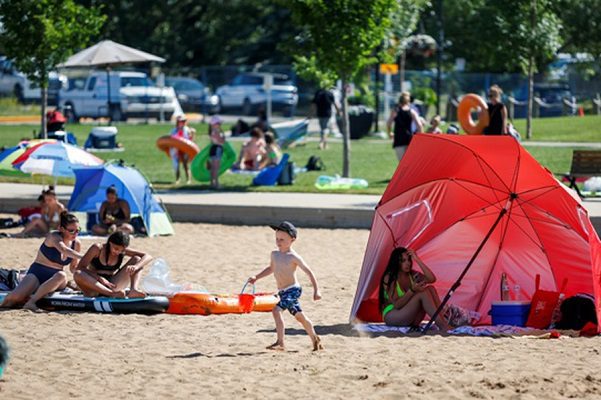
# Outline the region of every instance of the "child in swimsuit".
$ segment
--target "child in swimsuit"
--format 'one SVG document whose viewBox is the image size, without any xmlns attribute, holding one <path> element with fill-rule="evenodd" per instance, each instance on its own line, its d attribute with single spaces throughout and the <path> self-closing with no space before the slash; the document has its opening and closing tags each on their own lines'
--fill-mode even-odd
<svg viewBox="0 0 601 400">
<path fill-rule="evenodd" d="M 180 180 L 180 164 L 183 165 L 187 181 L 187 185 L 191 183 L 190 175 L 189 160 L 186 154 L 174 148 L 170 148 L 170 153 L 173 165 L 176 175 L 176 184 L 179 184 Z M 187 126 L 187 117 L 183 114 L 176 117 L 176 125 L 172 130 L 170 134 L 172 136 L 185 139 L 192 141 L 194 140 L 194 134 L 192 129 Z"/>
<path fill-rule="evenodd" d="M 210 171 L 211 179 L 210 187 L 218 190 L 219 186 L 218 180 L 221 161 L 223 153 L 223 146 L 225 143 L 225 136 L 221 126 L 222 120 L 217 116 L 213 116 L 210 121 L 209 128 L 209 134 L 211 145 L 209 152 L 209 159 L 207 167 Z"/>
<path fill-rule="evenodd" d="M 379 296 L 380 308 L 382 312 L 382 318 L 387 325 L 396 326 L 409 326 L 418 327 L 426 314 L 432 316 L 440 304 L 440 300 L 436 291 L 430 284 L 435 282 L 436 278 L 432 272 L 423 262 L 412 249 L 400 248 L 395 248 L 391 255 L 386 269 L 381 279 Z M 435 321 L 440 330 L 447 331 L 449 327 L 445 320 L 440 316 Z M 416 261 L 423 273 L 412 270 L 413 260 Z"/>
<path fill-rule="evenodd" d="M 100 295 L 110 297 L 125 298 L 123 297 L 136 298 L 144 297 L 147 295 L 138 289 L 138 285 L 143 267 L 152 260 L 151 256 L 143 252 L 128 248 L 130 239 L 126 232 L 118 231 L 110 235 L 106 244 L 95 243 L 91 246 L 81 260 L 74 274 L 74 279 L 86 296 L 93 297 Z M 125 289 L 129 283 L 130 291 L 126 294 Z M 130 257 L 127 262 L 123 263 L 125 256 Z"/>
<path fill-rule="evenodd" d="M 80 251 L 81 245 L 77 237 L 79 230 L 78 219 L 72 214 L 63 211 L 60 215 L 59 230 L 49 233 L 40 247 L 36 258 L 23 279 L 15 289 L 7 295 L 0 307 L 11 307 L 25 303 L 24 308 L 37 311 L 36 302 L 46 295 L 56 290 L 63 290 L 67 284 L 67 275 L 63 270 L 64 266 L 69 265 L 70 270 L 74 271 L 81 256 Z"/>
<path fill-rule="evenodd" d="M 272 350 L 285 350 L 284 341 L 285 327 L 282 312 L 287 309 L 304 328 L 311 339 L 314 351 L 323 349 L 320 339 L 316 334 L 312 323 L 304 314 L 300 305 L 299 299 L 303 291 L 297 280 L 296 275 L 297 267 L 307 274 L 313 286 L 314 291 L 313 300 L 320 300 L 321 296 L 316 279 L 312 271 L 302 258 L 291 247 L 297 236 L 297 229 L 288 220 L 276 225 L 270 227 L 276 231 L 276 243 L 278 250 L 272 252 L 270 265 L 258 274 L 249 278 L 248 282 L 253 284 L 258 280 L 273 273 L 278 287 L 278 295 L 280 300 L 272 311 L 276 326 L 277 338 L 275 343 L 266 348 Z"/>
</svg>

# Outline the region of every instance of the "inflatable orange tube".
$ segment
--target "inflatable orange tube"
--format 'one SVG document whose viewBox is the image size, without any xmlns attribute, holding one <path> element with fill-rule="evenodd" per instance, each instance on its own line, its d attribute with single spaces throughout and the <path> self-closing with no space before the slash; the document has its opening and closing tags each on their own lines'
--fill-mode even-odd
<svg viewBox="0 0 601 400">
<path fill-rule="evenodd" d="M 190 160 L 191 160 L 198 154 L 200 150 L 198 146 L 192 141 L 188 139 L 167 135 L 158 138 L 156 142 L 157 147 L 162 151 L 166 153 L 168 157 L 171 157 L 170 152 L 170 148 L 175 148 L 179 151 L 187 155 Z"/>
<path fill-rule="evenodd" d="M 475 94 L 468 94 L 463 97 L 458 106 L 457 113 L 458 120 L 460 123 L 463 129 L 467 134 L 474 135 L 482 134 L 484 128 L 489 125 L 489 116 L 487 110 L 487 104 L 481 97 Z M 472 109 L 479 109 L 478 120 L 476 124 L 472 118 L 471 113 Z"/>
<path fill-rule="evenodd" d="M 243 313 L 237 295 L 221 295 L 198 293 L 177 293 L 169 299 L 169 307 L 166 312 L 173 314 L 194 314 L 201 315 L 224 314 L 230 313 L 237 314 Z M 255 301 L 252 311 L 265 312 L 271 311 L 279 300 L 274 294 L 262 293 L 260 294 L 255 294 Z"/>
</svg>

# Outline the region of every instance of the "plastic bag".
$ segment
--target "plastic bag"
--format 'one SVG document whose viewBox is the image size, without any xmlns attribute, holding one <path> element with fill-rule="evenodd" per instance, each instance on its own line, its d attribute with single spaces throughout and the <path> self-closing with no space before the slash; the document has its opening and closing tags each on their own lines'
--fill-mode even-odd
<svg viewBox="0 0 601 400">
<path fill-rule="evenodd" d="M 169 266 L 165 260 L 161 258 L 156 258 L 151 266 L 148 274 L 142 279 L 141 283 L 142 289 L 148 293 L 157 294 L 172 295 L 178 292 L 194 290 L 201 292 L 206 292 L 206 289 L 202 288 L 193 288 L 191 283 L 177 284 L 172 282 L 169 276 L 170 272 Z"/>
<path fill-rule="evenodd" d="M 585 191 L 592 192 L 600 192 L 601 190 L 601 177 L 592 177 L 590 178 L 584 182 L 583 186 Z"/>
</svg>

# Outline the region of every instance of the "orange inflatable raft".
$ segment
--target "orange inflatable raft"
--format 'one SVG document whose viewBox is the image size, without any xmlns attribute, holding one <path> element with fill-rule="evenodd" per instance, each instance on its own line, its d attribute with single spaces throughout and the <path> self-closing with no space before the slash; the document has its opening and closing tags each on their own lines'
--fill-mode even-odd
<svg viewBox="0 0 601 400">
<path fill-rule="evenodd" d="M 489 117 L 487 109 L 488 109 L 486 102 L 479 96 L 475 94 L 466 94 L 459 103 L 457 111 L 457 117 L 463 129 L 467 134 L 474 135 L 482 134 L 485 127 L 489 125 Z M 478 119 L 477 123 L 473 120 L 471 115 L 472 109 L 479 109 Z"/>
<path fill-rule="evenodd" d="M 167 135 L 157 138 L 156 144 L 158 148 L 166 153 L 168 157 L 171 157 L 170 153 L 170 149 L 174 148 L 183 153 L 187 155 L 189 160 L 191 160 L 198 154 L 200 150 L 196 143 L 188 139 L 184 138 Z"/>
<path fill-rule="evenodd" d="M 199 315 L 228 314 L 228 313 L 239 314 L 244 313 L 243 307 L 240 303 L 238 295 L 221 295 L 201 293 L 189 293 L 184 292 L 177 293 L 169 299 L 169 307 L 166 312 L 174 314 L 195 314 Z M 268 293 L 258 293 L 254 295 L 254 303 L 251 311 L 268 312 L 272 310 L 279 300 L 274 294 Z"/>
</svg>

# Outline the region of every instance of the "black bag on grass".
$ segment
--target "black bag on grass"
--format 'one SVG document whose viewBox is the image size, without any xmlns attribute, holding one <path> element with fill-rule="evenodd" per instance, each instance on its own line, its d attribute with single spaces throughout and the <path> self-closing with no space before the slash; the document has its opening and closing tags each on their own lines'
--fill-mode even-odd
<svg viewBox="0 0 601 400">
<path fill-rule="evenodd" d="M 292 185 L 294 181 L 295 176 L 294 169 L 294 163 L 290 161 L 289 160 L 283 168 L 279 176 L 277 181 L 278 185 Z"/>
<path fill-rule="evenodd" d="M 305 168 L 309 171 L 317 171 L 326 170 L 325 165 L 320 157 L 313 155 L 308 159 L 308 161 Z"/>
</svg>

